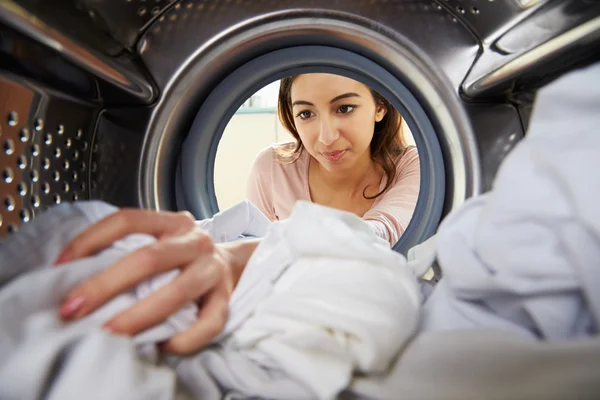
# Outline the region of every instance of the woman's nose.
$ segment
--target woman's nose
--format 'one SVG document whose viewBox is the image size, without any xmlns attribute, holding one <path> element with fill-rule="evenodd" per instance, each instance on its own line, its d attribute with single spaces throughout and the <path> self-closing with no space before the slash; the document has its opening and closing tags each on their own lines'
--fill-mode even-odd
<svg viewBox="0 0 600 400">
<path fill-rule="evenodd" d="M 335 142 L 340 136 L 338 131 L 335 126 L 332 125 L 331 122 L 324 118 L 321 122 L 320 126 L 319 141 L 326 146 L 328 146 Z"/>
</svg>

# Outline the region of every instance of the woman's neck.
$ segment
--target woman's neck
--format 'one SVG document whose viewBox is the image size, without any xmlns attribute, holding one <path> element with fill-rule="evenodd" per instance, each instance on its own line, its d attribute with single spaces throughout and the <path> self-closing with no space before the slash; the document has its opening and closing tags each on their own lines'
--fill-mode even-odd
<svg viewBox="0 0 600 400">
<path fill-rule="evenodd" d="M 357 161 L 353 166 L 346 171 L 337 171 L 333 172 L 326 169 L 318 162 L 311 157 L 311 170 L 317 174 L 319 181 L 328 188 L 339 193 L 346 193 L 352 196 L 359 195 L 362 197 L 365 187 L 370 186 L 366 194 L 373 195 L 377 193 L 379 189 L 379 184 L 383 174 L 378 165 L 371 160 L 369 151 L 366 151 Z"/>
</svg>

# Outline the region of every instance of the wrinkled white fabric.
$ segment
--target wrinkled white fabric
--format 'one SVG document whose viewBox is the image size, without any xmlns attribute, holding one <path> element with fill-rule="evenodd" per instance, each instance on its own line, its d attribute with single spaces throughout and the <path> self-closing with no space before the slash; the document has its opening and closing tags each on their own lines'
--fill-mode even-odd
<svg viewBox="0 0 600 400">
<path fill-rule="evenodd" d="M 299 202 L 289 220 L 277 224 L 263 223 L 251 204 L 245 202 L 201 223 L 217 239 L 226 241 L 238 239 L 242 235 L 260 236 L 268 227 L 268 233 L 250 259 L 231 298 L 229 319 L 224 331 L 213 346 L 192 357 L 165 359 L 194 395 L 210 398 L 220 395 L 220 390 L 234 390 L 241 395 L 285 399 L 332 399 L 349 384 L 354 373 L 380 373 L 386 370 L 394 356 L 409 339 L 417 328 L 420 300 L 416 278 L 410 269 L 397 268 L 406 261 L 371 232 L 362 220 L 354 215 L 303 202 Z M 107 267 L 132 250 L 153 242 L 153 238 L 143 235 L 131 235 L 98 255 L 54 268 L 48 268 L 59 252 L 53 246 L 63 247 L 75 234 L 64 235 L 62 243 L 54 241 L 61 229 L 79 230 L 116 210 L 96 201 L 56 207 L 1 244 L 2 271 L 7 266 L 29 272 L 12 279 L 0 291 L 0 358 L 9 360 L 0 371 L 0 388 L 16 399 L 40 392 L 46 387 L 59 390 L 54 381 L 44 379 L 59 354 L 71 354 L 68 348 L 78 348 L 76 357 L 88 352 L 90 364 L 102 350 L 97 347 L 112 341 L 100 336 L 95 340 L 88 340 L 106 320 L 159 288 L 175 276 L 177 271 L 156 277 L 119 296 L 86 318 L 71 324 L 63 324 L 55 314 L 59 301 L 72 286 Z M 165 322 L 134 337 L 131 343 L 137 345 L 137 354 L 149 361 L 157 362 L 155 344 L 186 328 L 196 320 L 197 308 L 192 303 L 168 318 Z M 29 243 L 37 243 L 37 260 L 13 258 L 25 250 Z M 28 370 L 26 379 L 13 379 Z M 79 386 L 86 382 L 62 381 Z M 113 366 L 119 371 L 126 364 Z M 66 221 L 62 228 L 56 222 Z"/>
<path fill-rule="evenodd" d="M 386 242 L 375 236 L 358 216 L 305 202 L 298 202 L 287 222 L 274 224 L 251 259 L 239 284 L 241 288 L 255 288 L 257 283 L 272 285 L 272 293 L 256 304 L 249 318 L 233 333 L 220 350 L 215 351 L 204 360 L 221 386 L 235 389 L 245 395 L 259 395 L 266 398 L 289 399 L 313 398 L 331 399 L 349 385 L 354 373 L 372 374 L 386 371 L 391 361 L 414 333 L 418 323 L 420 296 L 416 278 L 410 269 L 401 267 L 405 262 L 404 258 L 390 249 Z M 281 264 L 289 265 L 283 274 L 265 279 L 265 270 Z M 298 383 L 293 386 L 283 385 L 276 377 L 286 376 Z M 245 293 L 240 289 L 233 300 L 242 299 Z M 181 363 L 195 363 L 192 358 Z"/>
<path fill-rule="evenodd" d="M 174 278 L 179 271 L 159 275 L 118 296 L 89 316 L 75 323 L 65 324 L 58 318 L 57 311 L 60 300 L 73 286 L 108 267 L 131 251 L 154 242 L 154 238 L 146 235 L 130 235 L 97 255 L 52 268 L 52 264 L 66 244 L 91 224 L 115 212 L 116 208 L 102 202 L 92 201 L 58 205 L 49 210 L 0 243 L 0 357 L 5 362 L 0 368 L 0 393 L 10 398 L 34 398 L 42 393 L 48 384 L 46 378 L 56 359 L 70 353 L 70 348 L 78 348 L 77 354 L 90 352 L 89 362 L 94 362 L 97 354 L 114 351 L 109 345 L 103 350 L 97 348 L 98 343 L 117 343 L 109 339 L 87 340 L 88 335 L 99 335 L 98 328 L 114 315 L 134 304 Z M 247 235 L 261 236 L 271 223 L 252 205 L 245 201 L 206 220 L 197 222 L 217 241 L 231 241 Z M 152 362 L 157 360 L 155 344 L 190 326 L 197 319 L 197 306 L 191 303 L 169 317 L 166 321 L 135 336 L 129 345 L 136 345 L 137 355 Z M 220 396 L 220 392 L 211 379 L 207 379 L 201 394 L 209 398 Z M 128 364 L 144 370 L 149 367 L 130 359 Z M 232 329 L 238 322 L 234 321 L 225 329 Z M 115 365 L 116 370 L 122 370 L 125 365 Z M 128 377 L 127 371 L 120 371 L 124 377 Z M 174 380 L 168 373 L 163 378 Z M 134 384 L 130 382 L 129 390 L 133 390 Z M 164 388 L 154 387 L 159 392 Z M 132 394 L 136 398 L 141 392 Z"/>
<path fill-rule="evenodd" d="M 600 263 L 600 210 L 597 200 L 600 196 L 600 180 L 593 175 L 600 167 L 600 64 L 563 78 L 540 91 L 533 112 L 528 135 L 507 157 L 498 172 L 491 192 L 471 200 L 443 222 L 436 237 L 437 261 L 445 275 L 428 301 L 422 329 L 427 331 L 479 327 L 493 328 L 548 340 L 561 340 L 589 336 L 596 333 L 600 315 Z"/>
<path fill-rule="evenodd" d="M 208 219 L 197 221 L 197 225 L 207 231 L 216 243 L 230 242 L 236 240 L 241 240 L 245 237 L 261 237 L 265 235 L 271 223 L 257 208 L 248 201 L 244 200 Z M 183 331 L 196 321 L 198 309 L 195 304 L 189 304 L 167 319 L 168 326 L 163 325 L 166 338 L 176 331 Z M 179 274 L 179 270 L 174 270 L 136 286 L 136 294 L 138 299 L 143 299 L 174 279 Z M 229 317 L 222 335 L 227 335 L 239 326 L 247 316 L 248 303 L 237 301 L 235 296 L 230 302 Z M 139 342 L 156 342 L 156 327 L 154 331 L 143 333 L 136 338 Z M 265 296 L 270 293 L 256 289 L 247 290 L 251 293 L 260 292 L 261 296 Z M 124 251 L 131 251 L 133 247 L 129 244 L 122 244 Z"/>
<path fill-rule="evenodd" d="M 64 265 L 59 268 L 49 268 L 58 255 L 59 251 L 75 236 L 72 232 L 80 232 L 89 225 L 115 212 L 117 208 L 102 202 L 92 201 L 62 205 L 52 208 L 38 220 L 24 226 L 23 231 L 6 239 L 0 248 L 0 271 L 26 271 L 32 268 L 39 271 L 16 282 L 0 294 L 0 299 L 11 297 L 20 298 L 32 305 L 40 305 L 51 299 L 51 304 L 56 306 L 56 300 L 65 294 L 66 290 L 59 290 L 60 284 L 51 286 L 45 283 L 49 280 L 66 280 L 74 284 L 74 279 L 79 281 L 109 266 L 121 257 L 134 250 L 154 242 L 154 238 L 147 235 L 135 234 L 116 242 L 108 249 L 97 256 Z M 196 222 L 218 243 L 236 240 L 245 235 L 258 236 L 264 235 L 270 223 L 250 202 L 243 201 L 209 219 Z M 171 281 L 179 274 L 179 269 L 171 272 L 159 275 L 140 284 L 130 292 L 116 298 L 109 304 L 90 316 L 87 320 L 106 321 L 119 310 L 123 310 Z M 190 326 L 196 319 L 198 310 L 196 304 L 189 304 L 168 318 L 166 323 L 142 333 L 136 337 L 136 343 L 156 342 L 158 337 L 163 339 Z M 49 291 L 37 293 L 39 298 L 27 298 L 34 282 L 37 287 L 48 287 Z M 234 318 L 227 328 L 231 329 L 240 322 Z M 35 252 L 30 252 L 31 243 L 35 243 Z"/>
<path fill-rule="evenodd" d="M 353 393 L 370 398 L 501 399 L 597 399 L 600 391 L 600 351 L 598 329 L 600 322 L 600 219 L 600 180 L 596 175 L 600 167 L 600 63 L 568 74 L 539 91 L 527 136 L 504 160 L 490 192 L 472 199 L 444 220 L 433 240 L 419 249 L 415 266 L 422 272 L 420 261 L 436 259 L 444 275 L 425 304 L 420 333 L 401 355 L 389 373 L 383 376 L 359 378 L 353 382 Z"/>
</svg>

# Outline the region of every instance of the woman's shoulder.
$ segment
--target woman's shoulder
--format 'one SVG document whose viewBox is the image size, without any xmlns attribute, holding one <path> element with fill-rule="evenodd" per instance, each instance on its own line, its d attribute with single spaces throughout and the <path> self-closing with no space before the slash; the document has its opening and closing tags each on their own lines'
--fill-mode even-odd
<svg viewBox="0 0 600 400">
<path fill-rule="evenodd" d="M 271 164 L 273 163 L 274 153 L 270 146 L 259 151 L 257 155 L 255 156 L 252 167 L 253 169 L 257 170 L 257 169 L 262 171 L 271 169 Z"/>
<path fill-rule="evenodd" d="M 256 155 L 253 168 L 256 170 L 265 171 L 271 171 L 274 169 L 280 169 L 292 164 L 302 156 L 295 152 L 296 144 L 295 142 L 284 142 L 282 143 L 273 143 L 262 150 Z"/>
<path fill-rule="evenodd" d="M 409 145 L 397 156 L 395 161 L 396 167 L 396 178 L 412 173 L 420 173 L 420 164 L 418 151 L 416 146 L 412 145 Z"/>
<path fill-rule="evenodd" d="M 418 151 L 416 146 L 414 145 L 409 145 L 404 148 L 404 149 L 398 156 L 398 160 L 403 159 L 405 158 L 410 159 L 418 158 Z"/>
<path fill-rule="evenodd" d="M 395 162 L 398 169 L 402 169 L 410 165 L 419 164 L 419 156 L 418 152 L 417 147 L 413 145 L 409 145 L 402 150 L 396 157 Z"/>
</svg>

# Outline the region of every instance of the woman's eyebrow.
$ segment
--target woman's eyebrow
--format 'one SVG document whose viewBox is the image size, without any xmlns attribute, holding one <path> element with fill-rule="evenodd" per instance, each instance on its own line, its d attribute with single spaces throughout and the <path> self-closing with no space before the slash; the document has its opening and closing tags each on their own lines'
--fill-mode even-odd
<svg viewBox="0 0 600 400">
<path fill-rule="evenodd" d="M 330 104 L 332 104 L 339 100 L 346 98 L 355 97 L 361 97 L 358 93 L 350 92 L 337 96 L 330 101 Z M 293 102 L 292 106 L 301 105 L 314 106 L 314 104 L 307 101 L 302 100 L 298 100 L 294 102 Z"/>
<path fill-rule="evenodd" d="M 301 105 L 313 106 L 315 105 L 307 101 L 299 100 L 294 102 L 293 102 L 292 106 Z"/>
<path fill-rule="evenodd" d="M 337 96 L 330 101 L 330 104 L 332 104 L 341 99 L 353 97 L 361 97 L 358 93 L 350 92 L 348 93 L 347 93 Z"/>
</svg>

